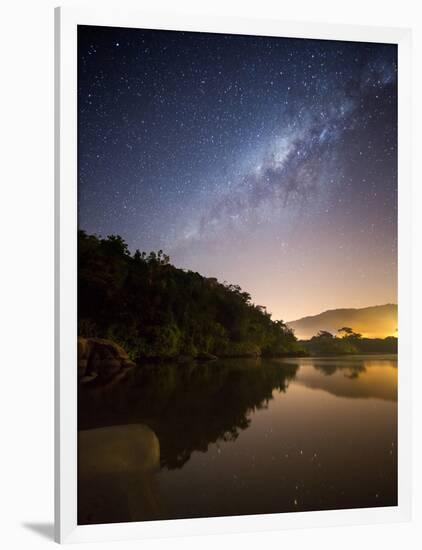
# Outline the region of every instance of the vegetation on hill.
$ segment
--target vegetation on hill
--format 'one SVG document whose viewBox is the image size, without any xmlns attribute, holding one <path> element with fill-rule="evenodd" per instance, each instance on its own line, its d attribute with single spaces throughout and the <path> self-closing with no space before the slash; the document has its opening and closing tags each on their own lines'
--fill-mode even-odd
<svg viewBox="0 0 422 550">
<path fill-rule="evenodd" d="M 170 258 L 161 251 L 147 253 L 136 250 L 132 256 L 123 238 L 114 235 L 103 238 L 78 231 L 78 335 L 86 337 L 98 337 L 110 339 L 123 346 L 132 359 L 161 359 L 202 354 L 214 354 L 218 356 L 247 356 L 262 355 L 273 356 L 299 354 L 303 352 L 292 331 L 281 321 L 273 321 L 264 308 L 251 302 L 251 296 L 236 285 L 221 283 L 216 279 L 203 277 L 198 273 L 177 268 L 170 264 Z"/>
<path fill-rule="evenodd" d="M 387 336 L 391 336 L 396 335 L 397 331 L 398 321 L 397 304 L 386 304 L 359 308 L 347 308 L 335 309 L 324 311 L 316 315 L 304 317 L 294 321 L 287 322 L 287 325 L 294 330 L 297 337 L 304 340 L 309 339 L 320 331 L 327 331 L 333 334 L 337 332 L 338 327 L 353 327 L 355 331 L 362 333 L 366 337 L 372 339 L 381 339 Z"/>
<path fill-rule="evenodd" d="M 379 338 L 375 339 L 363 338 L 361 334 L 354 332 L 352 328 L 348 327 L 343 327 L 338 330 L 338 337 L 327 331 L 320 331 L 309 340 L 301 341 L 302 346 L 306 349 L 309 354 L 322 356 L 327 355 L 339 355 L 363 353 L 397 353 L 397 347 L 398 339 L 395 337 Z"/>
</svg>

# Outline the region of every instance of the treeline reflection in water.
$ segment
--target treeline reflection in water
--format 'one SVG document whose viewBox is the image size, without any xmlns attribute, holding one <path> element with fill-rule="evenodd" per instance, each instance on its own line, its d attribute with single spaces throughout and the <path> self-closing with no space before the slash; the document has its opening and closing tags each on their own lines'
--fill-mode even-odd
<svg viewBox="0 0 422 550">
<path fill-rule="evenodd" d="M 263 513 L 339 507 L 394 505 L 397 497 L 396 464 L 396 409 L 397 391 L 396 358 L 391 356 L 355 357 L 342 358 L 258 359 L 235 359 L 198 364 L 144 366 L 132 372 L 124 381 L 106 386 L 80 386 L 78 393 L 79 463 L 78 478 L 78 520 L 80 524 L 250 513 Z M 368 460 L 366 476 L 372 471 L 383 489 L 374 489 L 372 497 L 362 494 L 361 505 L 355 489 L 349 491 L 348 472 L 330 468 L 318 484 L 315 457 L 326 457 L 319 470 L 337 459 L 335 441 L 342 445 L 343 438 L 353 442 L 358 460 L 349 462 L 358 469 L 365 467 L 365 452 L 373 454 Z M 362 420 L 362 414 L 370 415 L 374 405 L 383 402 L 387 405 L 372 416 L 377 425 L 368 422 L 365 437 L 356 435 L 355 425 Z M 306 449 L 306 441 L 313 443 L 315 459 L 300 474 L 297 470 L 300 458 L 299 446 Z M 297 476 L 305 480 L 309 475 L 307 504 L 302 507 L 293 492 L 298 491 Z M 310 412 L 321 417 L 320 435 L 305 416 Z M 217 466 L 223 470 L 218 483 L 220 497 L 211 496 Z M 236 467 L 240 474 L 234 473 L 235 493 L 223 474 Z M 340 421 L 345 425 L 344 432 L 327 442 L 327 433 L 333 435 Z M 382 457 L 388 452 L 387 462 L 377 465 L 372 461 L 378 449 Z M 286 449 L 298 453 L 298 463 L 288 462 Z M 263 466 L 260 476 L 253 473 L 258 454 Z M 338 418 L 327 417 L 333 406 L 338 409 Z M 331 487 L 330 498 L 324 496 L 324 488 Z M 332 497 L 333 489 L 338 488 L 338 497 Z M 349 405 L 353 397 L 359 408 Z M 374 439 L 378 436 L 379 440 L 374 453 Z M 248 438 L 239 436 L 250 431 Z M 275 492 L 275 484 L 283 489 Z M 379 432 L 370 435 L 371 428 Z"/>
</svg>

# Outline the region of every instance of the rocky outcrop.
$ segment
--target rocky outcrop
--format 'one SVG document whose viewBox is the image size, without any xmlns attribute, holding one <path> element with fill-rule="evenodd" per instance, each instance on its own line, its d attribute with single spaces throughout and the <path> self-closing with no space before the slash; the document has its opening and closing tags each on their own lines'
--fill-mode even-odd
<svg viewBox="0 0 422 550">
<path fill-rule="evenodd" d="M 88 382 L 97 378 L 102 381 L 109 381 L 121 375 L 129 369 L 135 366 L 134 362 L 130 360 L 129 356 L 123 348 L 110 340 L 98 338 L 86 338 L 78 337 L 78 380 L 83 383 Z"/>
</svg>

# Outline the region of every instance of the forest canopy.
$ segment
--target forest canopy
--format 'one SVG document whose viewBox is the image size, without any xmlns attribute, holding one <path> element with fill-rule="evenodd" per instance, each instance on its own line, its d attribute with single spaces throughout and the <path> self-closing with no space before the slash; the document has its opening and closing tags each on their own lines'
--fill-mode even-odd
<svg viewBox="0 0 422 550">
<path fill-rule="evenodd" d="M 214 354 L 218 356 L 271 356 L 296 355 L 304 352 L 292 332 L 282 321 L 274 321 L 264 307 L 252 303 L 251 296 L 237 285 L 220 282 L 216 279 L 204 277 L 196 272 L 177 268 L 170 263 L 170 258 L 162 251 L 146 253 L 138 250 L 131 254 L 126 243 L 122 237 L 114 235 L 102 238 L 80 230 L 78 234 L 78 332 L 80 336 L 108 338 L 122 345 L 133 359 L 162 359 L 203 354 Z"/>
</svg>

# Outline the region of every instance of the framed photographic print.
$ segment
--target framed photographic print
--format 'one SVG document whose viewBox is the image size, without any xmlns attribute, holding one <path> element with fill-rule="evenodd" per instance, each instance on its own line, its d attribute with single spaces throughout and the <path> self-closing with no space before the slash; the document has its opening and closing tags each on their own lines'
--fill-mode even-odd
<svg viewBox="0 0 422 550">
<path fill-rule="evenodd" d="M 410 34 L 408 30 L 234 19 L 207 19 L 117 11 L 58 8 L 56 14 L 56 538 L 60 543 L 406 520 L 410 513 L 410 253 L 409 84 Z"/>
</svg>

